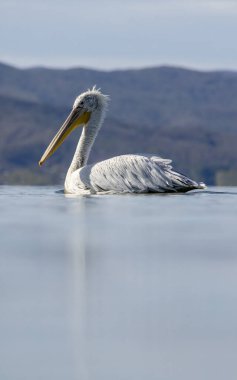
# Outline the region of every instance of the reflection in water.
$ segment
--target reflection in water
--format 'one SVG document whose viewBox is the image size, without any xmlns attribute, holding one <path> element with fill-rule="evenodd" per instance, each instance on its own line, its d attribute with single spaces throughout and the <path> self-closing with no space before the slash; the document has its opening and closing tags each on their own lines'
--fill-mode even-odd
<svg viewBox="0 0 237 380">
<path fill-rule="evenodd" d="M 163 379 L 170 380 L 235 379 L 237 367 L 236 361 L 237 339 L 237 296 L 236 225 L 237 205 L 233 196 L 228 196 L 228 190 L 220 190 L 226 194 L 219 193 L 173 196 L 116 196 L 66 197 L 51 188 L 5 188 L 0 191 L 2 203 L 1 232 L 0 278 L 2 311 L 0 315 L 1 340 L 0 345 L 0 377 L 7 380 L 32 379 L 128 380 Z M 237 189 L 233 188 L 230 193 L 237 194 Z"/>
<path fill-rule="evenodd" d="M 72 330 L 73 349 L 72 353 L 75 367 L 75 378 L 88 380 L 88 373 L 86 363 L 86 339 L 85 335 L 86 325 L 86 315 L 87 311 L 86 304 L 86 258 L 85 235 L 85 227 L 84 223 L 76 223 L 76 225 L 72 225 L 71 236 L 68 249 L 68 257 L 70 265 L 69 290 L 68 299 L 70 300 L 71 332 Z M 83 197 L 78 204 L 73 206 L 72 213 L 76 212 L 80 215 L 80 219 L 83 220 L 85 216 L 85 209 L 84 205 L 85 201 Z"/>
</svg>

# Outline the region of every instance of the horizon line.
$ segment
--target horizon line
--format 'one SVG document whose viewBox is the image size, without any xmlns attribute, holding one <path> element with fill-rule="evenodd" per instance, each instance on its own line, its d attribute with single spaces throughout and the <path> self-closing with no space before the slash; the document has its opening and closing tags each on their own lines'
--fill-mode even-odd
<svg viewBox="0 0 237 380">
<path fill-rule="evenodd" d="M 228 72 L 237 73 L 237 69 L 229 68 L 204 68 L 191 66 L 183 64 L 159 63 L 161 64 L 150 64 L 138 66 L 129 66 L 125 67 L 105 68 L 88 66 L 84 65 L 80 66 L 81 65 L 70 65 L 66 66 L 62 65 L 62 66 L 42 64 L 35 64 L 23 66 L 19 64 L 16 64 L 2 60 L 0 60 L 0 64 L 6 66 L 21 70 L 32 70 L 36 69 L 62 71 L 78 70 L 78 69 L 103 72 L 129 71 L 149 70 L 161 68 L 171 68 L 189 71 L 203 72 Z"/>
</svg>

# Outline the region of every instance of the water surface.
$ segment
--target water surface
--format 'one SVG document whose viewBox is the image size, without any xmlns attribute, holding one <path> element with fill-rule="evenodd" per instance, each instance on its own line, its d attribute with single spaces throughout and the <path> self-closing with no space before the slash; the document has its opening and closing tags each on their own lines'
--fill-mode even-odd
<svg viewBox="0 0 237 380">
<path fill-rule="evenodd" d="M 237 188 L 213 188 L 181 195 L 115 195 L 76 197 L 66 196 L 55 187 L 0 187 L 0 306 L 0 380 L 161 380 L 236 380 L 237 366 Z"/>
</svg>

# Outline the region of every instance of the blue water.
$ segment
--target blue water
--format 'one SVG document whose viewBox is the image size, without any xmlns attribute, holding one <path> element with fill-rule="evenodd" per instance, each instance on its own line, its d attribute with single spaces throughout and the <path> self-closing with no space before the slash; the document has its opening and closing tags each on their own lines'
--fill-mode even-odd
<svg viewBox="0 0 237 380">
<path fill-rule="evenodd" d="M 55 187 L 0 187 L 0 380 L 111 380 L 236 380 L 237 368 L 237 188 L 213 188 L 181 195 L 113 195 L 80 197 L 66 196 Z"/>
</svg>

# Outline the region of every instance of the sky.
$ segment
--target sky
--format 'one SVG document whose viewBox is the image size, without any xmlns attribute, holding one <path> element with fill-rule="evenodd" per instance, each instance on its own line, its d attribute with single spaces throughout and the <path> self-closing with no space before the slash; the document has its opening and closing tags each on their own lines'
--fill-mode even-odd
<svg viewBox="0 0 237 380">
<path fill-rule="evenodd" d="M 237 0 L 96 0 L 0 0 L 0 61 L 22 67 L 41 66 L 65 68 L 70 67 L 86 67 L 109 70 L 116 69 L 148 67 L 162 65 L 180 66 L 206 70 L 221 69 L 237 70 L 237 48 L 236 44 L 237 28 Z"/>
</svg>

